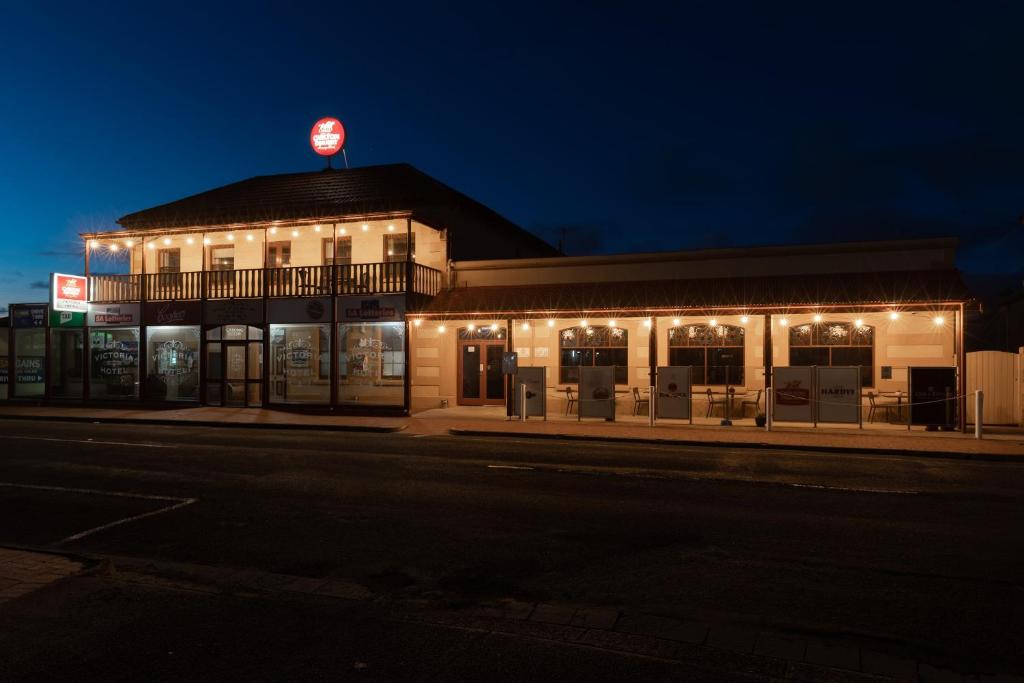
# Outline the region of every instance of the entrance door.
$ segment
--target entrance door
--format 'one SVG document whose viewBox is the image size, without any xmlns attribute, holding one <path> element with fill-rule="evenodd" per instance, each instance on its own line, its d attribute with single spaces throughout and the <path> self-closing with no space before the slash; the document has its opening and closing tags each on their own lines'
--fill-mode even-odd
<svg viewBox="0 0 1024 683">
<path fill-rule="evenodd" d="M 262 343 L 254 341 L 250 342 L 223 342 L 223 351 L 224 355 L 223 366 L 224 375 L 222 405 L 240 407 L 261 405 L 262 349 Z"/>
<path fill-rule="evenodd" d="M 505 349 L 504 342 L 474 341 L 465 341 L 460 343 L 459 386 L 458 405 L 505 405 L 505 378 L 502 372 L 502 356 Z"/>
</svg>

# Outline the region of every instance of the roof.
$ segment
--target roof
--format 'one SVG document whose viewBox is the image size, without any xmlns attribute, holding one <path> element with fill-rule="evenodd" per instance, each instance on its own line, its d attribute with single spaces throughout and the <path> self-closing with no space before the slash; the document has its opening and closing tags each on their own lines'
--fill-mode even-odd
<svg viewBox="0 0 1024 683">
<path fill-rule="evenodd" d="M 429 226 L 457 231 L 479 229 L 515 240 L 521 256 L 547 256 L 557 254 L 557 250 L 487 207 L 407 164 L 391 164 L 348 169 L 328 169 L 310 172 L 257 176 L 121 217 L 117 222 L 129 231 L 193 228 L 292 221 L 340 219 L 347 216 L 366 216 L 386 214 L 406 214 Z M 453 258 L 488 258 L 498 254 L 471 247 Z"/>
<path fill-rule="evenodd" d="M 973 299 L 957 270 L 927 270 L 919 271 L 826 274 L 765 277 L 711 278 L 621 282 L 508 286 L 465 287 L 443 291 L 420 311 L 427 314 L 509 314 L 532 312 L 545 315 L 560 312 L 576 314 L 601 311 L 620 312 L 703 310 L 748 310 L 764 308 L 902 305 L 969 302 Z"/>
</svg>

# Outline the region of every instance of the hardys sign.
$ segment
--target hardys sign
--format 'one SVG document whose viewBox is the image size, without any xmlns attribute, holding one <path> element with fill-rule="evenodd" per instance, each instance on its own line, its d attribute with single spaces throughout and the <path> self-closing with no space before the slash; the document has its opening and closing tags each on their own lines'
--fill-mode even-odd
<svg viewBox="0 0 1024 683">
<path fill-rule="evenodd" d="M 375 322 L 394 322 L 403 320 L 404 312 L 404 296 L 396 296 L 366 297 L 341 297 L 338 301 L 338 318 L 342 321 Z"/>
<path fill-rule="evenodd" d="M 53 273 L 51 281 L 51 310 L 58 311 L 86 312 L 88 308 L 88 289 L 86 277 L 82 276 Z"/>
</svg>

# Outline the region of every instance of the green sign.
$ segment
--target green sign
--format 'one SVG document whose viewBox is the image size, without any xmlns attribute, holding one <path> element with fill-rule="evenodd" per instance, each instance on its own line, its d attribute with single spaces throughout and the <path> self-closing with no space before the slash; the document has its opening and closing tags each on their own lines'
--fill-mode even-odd
<svg viewBox="0 0 1024 683">
<path fill-rule="evenodd" d="M 58 311 L 51 310 L 49 316 L 49 321 L 50 327 L 83 327 L 85 323 L 85 313 L 80 312 Z"/>
</svg>

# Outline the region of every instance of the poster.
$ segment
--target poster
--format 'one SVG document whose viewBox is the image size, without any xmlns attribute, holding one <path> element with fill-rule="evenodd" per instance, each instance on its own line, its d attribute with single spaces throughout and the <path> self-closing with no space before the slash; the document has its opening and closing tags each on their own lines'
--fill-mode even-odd
<svg viewBox="0 0 1024 683">
<path fill-rule="evenodd" d="M 909 373 L 910 415 L 911 424 L 916 425 L 954 427 L 958 421 L 959 411 L 956 398 L 957 392 L 957 375 L 955 367 L 910 367 Z"/>
<path fill-rule="evenodd" d="M 546 417 L 546 369 L 542 367 L 520 367 L 514 377 L 514 396 L 513 415 L 520 416 L 520 408 L 522 404 L 522 391 L 524 384 L 526 391 L 526 416 Z"/>
<path fill-rule="evenodd" d="M 17 357 L 15 362 L 16 376 L 16 383 L 21 384 L 32 384 L 44 382 L 44 363 L 45 359 L 42 357 Z"/>
<path fill-rule="evenodd" d="M 578 417 L 602 417 L 608 420 L 615 420 L 615 385 L 614 376 L 615 368 L 611 366 L 584 366 L 580 368 Z"/>
<path fill-rule="evenodd" d="M 688 366 L 670 366 L 657 368 L 657 392 L 656 417 L 670 419 L 690 419 L 692 415 L 692 401 L 691 380 L 692 368 Z"/>
<path fill-rule="evenodd" d="M 818 422 L 833 423 L 859 424 L 861 417 L 860 367 L 817 367 L 816 390 L 818 405 Z"/>
<path fill-rule="evenodd" d="M 773 371 L 773 420 L 780 421 L 814 422 L 814 407 L 811 400 L 813 391 L 813 367 L 777 367 Z"/>
</svg>

